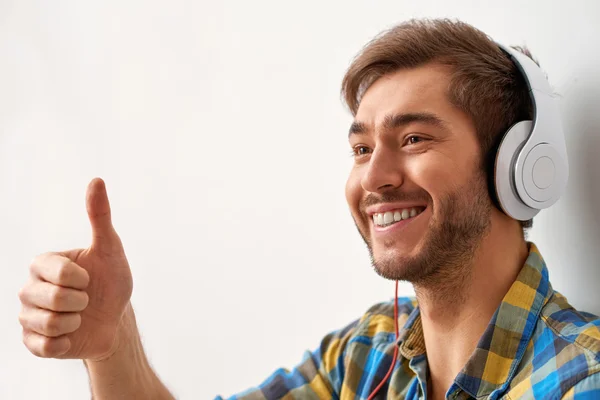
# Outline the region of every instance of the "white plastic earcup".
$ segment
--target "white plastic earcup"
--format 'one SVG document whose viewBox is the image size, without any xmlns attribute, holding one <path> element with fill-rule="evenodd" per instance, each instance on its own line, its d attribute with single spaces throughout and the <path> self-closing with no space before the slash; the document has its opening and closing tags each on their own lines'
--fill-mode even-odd
<svg viewBox="0 0 600 400">
<path fill-rule="evenodd" d="M 505 213 L 516 220 L 526 221 L 534 217 L 541 210 L 527 206 L 519 195 L 515 183 L 515 173 L 514 166 L 520 150 L 523 146 L 530 134 L 532 126 L 532 121 L 521 121 L 511 127 L 504 136 L 500 144 L 496 157 L 494 172 L 494 178 L 496 193 L 500 206 Z M 544 184 L 546 177 L 540 176 L 540 184 Z"/>
<path fill-rule="evenodd" d="M 561 156 L 551 144 L 545 143 L 541 143 L 532 148 L 528 153 L 519 155 L 519 157 L 525 157 L 522 168 L 519 168 L 520 162 L 516 162 L 515 177 L 515 181 L 518 193 L 521 199 L 528 205 L 535 208 L 543 209 L 551 206 L 559 199 L 567 180 L 566 174 L 567 170 L 563 167 L 566 163 Z"/>
</svg>

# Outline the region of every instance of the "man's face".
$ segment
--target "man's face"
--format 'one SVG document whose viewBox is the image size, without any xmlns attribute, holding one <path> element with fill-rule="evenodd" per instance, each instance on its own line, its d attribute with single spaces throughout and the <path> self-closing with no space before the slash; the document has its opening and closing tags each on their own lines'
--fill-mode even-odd
<svg viewBox="0 0 600 400">
<path fill-rule="evenodd" d="M 463 265 L 471 260 L 478 244 L 490 226 L 491 206 L 482 165 L 482 157 L 474 126 L 470 118 L 448 101 L 449 71 L 442 66 L 431 64 L 417 68 L 402 70 L 378 79 L 367 91 L 363 97 L 349 135 L 350 146 L 354 151 L 355 162 L 346 185 L 346 195 L 355 224 L 369 248 L 374 267 L 379 274 L 390 279 L 406 280 L 415 283 L 439 280 L 453 266 Z"/>
</svg>

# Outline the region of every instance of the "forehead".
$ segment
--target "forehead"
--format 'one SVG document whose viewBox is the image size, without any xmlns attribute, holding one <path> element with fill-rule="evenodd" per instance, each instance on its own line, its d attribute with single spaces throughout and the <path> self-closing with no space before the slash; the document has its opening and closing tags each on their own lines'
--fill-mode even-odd
<svg viewBox="0 0 600 400">
<path fill-rule="evenodd" d="M 414 113 L 425 112 L 438 115 L 449 122 L 455 113 L 463 114 L 448 101 L 448 89 L 450 82 L 450 68 L 435 64 L 428 64 L 416 68 L 404 69 L 388 74 L 376 80 L 363 95 L 355 119 L 368 125 L 379 125 L 385 116 L 396 113 Z"/>
</svg>

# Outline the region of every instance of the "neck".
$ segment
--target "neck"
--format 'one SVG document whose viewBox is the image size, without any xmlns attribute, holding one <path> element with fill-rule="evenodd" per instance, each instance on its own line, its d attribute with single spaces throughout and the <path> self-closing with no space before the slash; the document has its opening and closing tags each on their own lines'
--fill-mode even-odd
<svg viewBox="0 0 600 400">
<path fill-rule="evenodd" d="M 430 389 L 436 394 L 434 398 L 442 398 L 475 349 L 479 340 L 505 295 L 515 280 L 528 255 L 528 249 L 519 223 L 494 210 L 491 219 L 491 227 L 475 251 L 470 264 L 449 268 L 443 279 L 425 286 L 414 286 L 419 304 L 429 367 Z"/>
</svg>

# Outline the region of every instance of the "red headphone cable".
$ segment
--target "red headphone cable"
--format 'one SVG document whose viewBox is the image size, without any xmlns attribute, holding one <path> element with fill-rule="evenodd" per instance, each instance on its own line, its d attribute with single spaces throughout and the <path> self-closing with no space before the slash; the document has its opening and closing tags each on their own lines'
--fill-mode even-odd
<svg viewBox="0 0 600 400">
<path fill-rule="evenodd" d="M 367 400 L 372 400 L 378 392 L 384 385 L 390 377 L 395 365 L 397 359 L 398 351 L 398 345 L 397 343 L 399 335 L 398 316 L 398 280 L 396 280 L 395 285 L 394 310 L 395 337 L 394 346 L 394 352 L 392 361 L 389 369 L 387 373 L 383 379 L 377 387 L 373 391 L 369 396 Z"/>
</svg>

